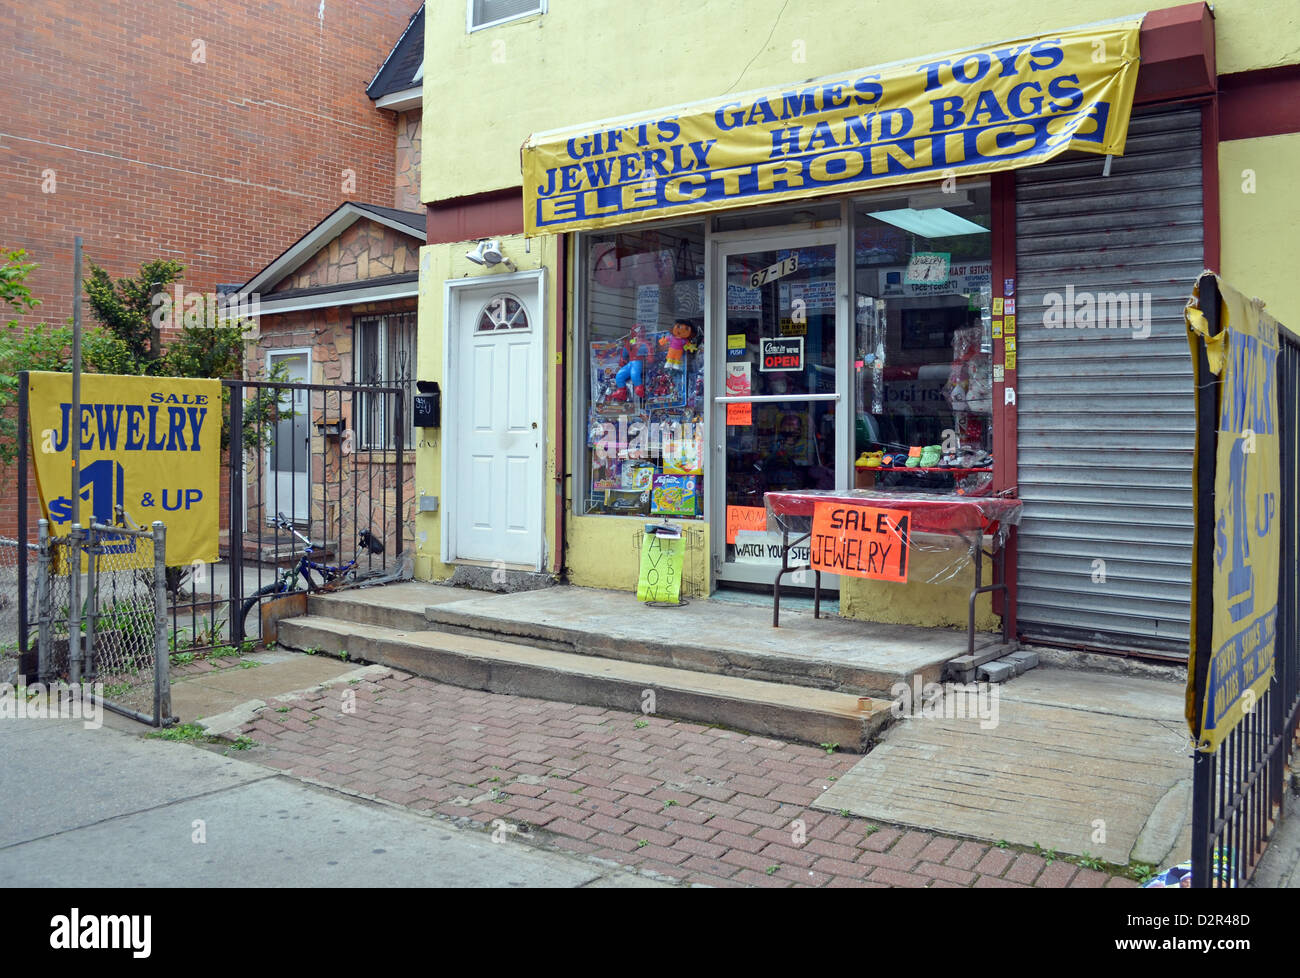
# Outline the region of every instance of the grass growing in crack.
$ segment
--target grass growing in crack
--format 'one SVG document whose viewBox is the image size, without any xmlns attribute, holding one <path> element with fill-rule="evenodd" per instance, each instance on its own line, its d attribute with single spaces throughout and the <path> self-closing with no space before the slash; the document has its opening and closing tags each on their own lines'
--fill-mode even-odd
<svg viewBox="0 0 1300 978">
<path fill-rule="evenodd" d="M 636 845 L 638 849 L 645 847 L 650 843 L 645 839 L 641 839 L 637 841 Z"/>
<path fill-rule="evenodd" d="M 835 753 L 838 749 L 840 745 L 837 743 L 821 743 L 819 746 L 824 749 L 825 753 L 829 755 Z"/>
<path fill-rule="evenodd" d="M 643 729 L 649 725 L 647 720 L 639 718 L 634 723 L 634 729 Z"/>
<path fill-rule="evenodd" d="M 1132 863 L 1127 869 L 1126 875 L 1141 884 L 1145 884 L 1156 875 L 1156 867 L 1142 863 Z"/>
<path fill-rule="evenodd" d="M 246 735 L 241 735 L 234 740 L 230 745 L 229 750 L 234 750 L 241 751 L 250 749 L 256 745 L 256 742 Z"/>
<path fill-rule="evenodd" d="M 779 869 L 779 865 L 772 865 L 767 867 L 765 871 L 767 875 L 771 876 L 775 874 Z"/>
<path fill-rule="evenodd" d="M 261 664 L 255 661 L 241 661 L 238 666 L 243 669 L 250 669 L 259 667 Z"/>
<path fill-rule="evenodd" d="M 207 734 L 204 728 L 200 725 L 187 723 L 178 725 L 153 732 L 146 735 L 146 739 L 155 739 L 178 742 L 212 742 L 218 739 Z"/>
<path fill-rule="evenodd" d="M 1036 842 L 1033 845 L 1034 853 L 1038 855 L 1046 861 L 1047 865 L 1051 865 L 1058 857 L 1055 849 L 1046 849 Z"/>
<path fill-rule="evenodd" d="M 865 833 L 864 838 L 869 837 L 879 831 L 880 831 L 879 826 L 875 825 L 868 825 Z"/>
</svg>

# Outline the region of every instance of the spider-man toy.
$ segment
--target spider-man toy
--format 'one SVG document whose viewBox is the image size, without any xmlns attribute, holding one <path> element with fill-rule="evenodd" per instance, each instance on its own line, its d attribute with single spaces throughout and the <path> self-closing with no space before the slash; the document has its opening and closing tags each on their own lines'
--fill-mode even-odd
<svg viewBox="0 0 1300 978">
<path fill-rule="evenodd" d="M 628 400 L 628 384 L 631 384 L 636 397 L 641 398 L 645 396 L 644 377 L 647 363 L 654 353 L 645 338 L 644 331 L 640 325 L 635 325 L 632 330 L 620 358 L 621 366 L 614 378 L 615 389 L 610 396 L 610 401 L 621 402 Z"/>
</svg>

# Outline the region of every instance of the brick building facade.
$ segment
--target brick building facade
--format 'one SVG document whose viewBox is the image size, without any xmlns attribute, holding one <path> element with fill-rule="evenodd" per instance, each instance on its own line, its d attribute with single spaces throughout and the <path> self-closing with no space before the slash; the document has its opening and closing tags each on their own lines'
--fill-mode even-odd
<svg viewBox="0 0 1300 978">
<path fill-rule="evenodd" d="M 38 5 L 0 5 L 0 85 L 7 95 L 0 135 L 0 249 L 23 248 L 39 266 L 27 282 L 44 305 L 26 321 L 61 322 L 72 314 L 72 238 L 82 235 L 86 256 L 117 276 L 131 274 L 148 258 L 174 258 L 185 264 L 185 289 L 208 294 L 222 284 L 244 282 L 347 198 L 386 205 L 409 198 L 418 163 L 418 121 L 398 127 L 398 111 L 378 109 L 365 90 L 420 6 L 415 0 L 357 0 L 266 5 L 248 0 L 196 5 L 173 0 L 135 6 L 112 0 L 52 0 Z M 0 535 L 12 534 L 16 521 L 16 499 L 0 499 Z M 398 158 L 407 159 L 405 175 L 397 171 Z"/>
</svg>

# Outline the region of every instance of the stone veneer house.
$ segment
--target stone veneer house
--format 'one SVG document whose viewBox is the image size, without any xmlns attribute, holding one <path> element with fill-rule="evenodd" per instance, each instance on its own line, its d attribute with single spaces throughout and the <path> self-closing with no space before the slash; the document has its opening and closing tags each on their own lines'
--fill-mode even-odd
<svg viewBox="0 0 1300 978">
<path fill-rule="evenodd" d="M 245 540 L 276 539 L 265 528 L 279 510 L 317 539 L 339 542 L 346 558 L 361 528 L 382 537 L 389 555 L 409 549 L 414 507 L 414 451 L 411 406 L 415 366 L 419 247 L 427 240 L 419 190 L 424 7 L 420 8 L 366 90 L 378 110 L 396 113 L 395 178 L 390 206 L 353 200 L 342 204 L 239 289 L 240 294 L 259 297 L 260 315 L 246 354 L 249 378 L 263 377 L 275 366 L 283 366 L 294 383 L 402 387 L 406 392 L 402 459 L 396 459 L 393 403 L 346 393 L 295 393 L 295 421 L 283 423 L 274 433 L 278 440 L 293 439 L 291 452 L 274 447 L 245 470 Z M 403 483 L 403 514 L 396 518 L 396 484 L 398 472 Z"/>
</svg>

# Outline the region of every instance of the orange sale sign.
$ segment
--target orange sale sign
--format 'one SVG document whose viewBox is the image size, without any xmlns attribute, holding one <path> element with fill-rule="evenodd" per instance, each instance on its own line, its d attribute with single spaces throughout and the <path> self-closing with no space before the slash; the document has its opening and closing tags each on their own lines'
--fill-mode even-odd
<svg viewBox="0 0 1300 978">
<path fill-rule="evenodd" d="M 907 579 L 908 549 L 910 514 L 906 511 L 880 509 L 834 503 L 819 503 L 815 506 L 811 543 L 811 563 L 814 568 L 825 572 L 904 583 Z"/>
</svg>

